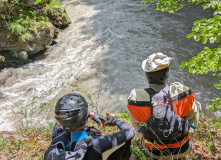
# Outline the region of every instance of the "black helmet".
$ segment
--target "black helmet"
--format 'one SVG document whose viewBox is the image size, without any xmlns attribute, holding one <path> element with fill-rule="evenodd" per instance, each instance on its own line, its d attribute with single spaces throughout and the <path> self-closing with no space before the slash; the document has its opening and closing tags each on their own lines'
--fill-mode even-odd
<svg viewBox="0 0 221 160">
<path fill-rule="evenodd" d="M 81 127 L 84 126 L 87 120 L 88 114 L 88 105 L 84 97 L 79 94 L 75 93 L 70 93 L 72 94 L 68 94 L 59 99 L 55 107 L 55 115 L 56 121 L 59 125 L 62 128 L 66 130 L 73 130 Z"/>
<path fill-rule="evenodd" d="M 168 78 L 169 74 L 169 67 L 166 68 L 158 71 L 152 72 L 145 72 L 146 77 L 149 84 L 155 84 L 159 85 L 161 84 L 165 84 Z"/>
</svg>

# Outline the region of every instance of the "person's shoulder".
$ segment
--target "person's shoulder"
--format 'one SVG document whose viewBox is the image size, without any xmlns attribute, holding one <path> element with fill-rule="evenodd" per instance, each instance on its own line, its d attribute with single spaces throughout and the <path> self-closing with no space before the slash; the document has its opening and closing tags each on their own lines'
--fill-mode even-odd
<svg viewBox="0 0 221 160">
<path fill-rule="evenodd" d="M 187 86 L 179 82 L 174 82 L 170 84 L 170 88 L 172 88 L 172 87 L 184 90 L 188 90 L 191 89 Z"/>
<path fill-rule="evenodd" d="M 131 90 L 131 93 L 137 93 L 145 91 L 144 89 L 135 89 Z"/>
<path fill-rule="evenodd" d="M 190 88 L 187 86 L 179 82 L 173 82 L 175 83 L 171 83 L 170 86 L 170 95 L 173 96 L 179 95 L 179 94 L 187 92 L 191 92 Z"/>
<path fill-rule="evenodd" d="M 128 100 L 137 101 L 144 101 L 149 100 L 149 94 L 143 89 L 133 89 L 130 93 L 129 97 L 128 95 Z"/>
</svg>

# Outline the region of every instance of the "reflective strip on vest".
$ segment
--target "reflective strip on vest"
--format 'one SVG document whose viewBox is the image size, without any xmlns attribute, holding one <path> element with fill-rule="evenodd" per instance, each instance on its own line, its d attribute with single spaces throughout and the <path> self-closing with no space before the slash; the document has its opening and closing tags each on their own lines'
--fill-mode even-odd
<svg viewBox="0 0 221 160">
<path fill-rule="evenodd" d="M 150 141 L 147 139 L 146 140 L 143 136 L 143 139 L 146 145 L 152 148 L 162 149 L 169 148 L 178 148 L 183 145 L 188 141 L 190 137 L 190 133 L 188 133 L 187 136 L 185 136 L 183 140 L 179 142 L 171 144 L 164 144 L 166 145 L 162 144 L 154 144 Z"/>
</svg>

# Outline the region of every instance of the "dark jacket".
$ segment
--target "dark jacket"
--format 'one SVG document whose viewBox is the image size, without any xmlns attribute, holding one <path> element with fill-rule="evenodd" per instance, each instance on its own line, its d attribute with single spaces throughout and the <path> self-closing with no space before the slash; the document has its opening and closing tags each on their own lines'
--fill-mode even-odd
<svg viewBox="0 0 221 160">
<path fill-rule="evenodd" d="M 109 135 L 102 135 L 98 133 L 96 137 L 93 140 L 93 142 L 91 146 L 86 153 L 83 159 L 84 160 L 100 160 L 105 159 L 112 160 L 129 159 L 131 153 L 130 148 L 130 144 L 131 140 L 135 135 L 135 133 L 133 129 L 126 123 L 119 120 L 115 120 L 115 124 L 120 130 L 119 132 Z M 57 124 L 54 126 L 53 133 L 53 140 L 56 138 L 60 140 L 60 142 L 62 142 L 52 146 L 52 144 L 46 151 L 44 157 L 45 160 L 55 160 L 60 159 L 58 160 L 66 159 L 64 160 L 70 159 L 74 159 L 68 157 L 65 152 L 62 148 L 67 145 L 68 141 L 71 141 L 71 137 L 70 133 L 63 133 L 66 131 L 63 131 Z M 83 140 L 72 145 L 71 149 L 69 153 L 80 150 Z M 87 131 L 90 132 L 95 129 L 91 128 Z M 60 137 L 58 136 L 62 134 L 64 134 Z M 60 144 L 64 144 L 63 146 Z M 95 132 L 97 132 L 96 129 Z"/>
</svg>

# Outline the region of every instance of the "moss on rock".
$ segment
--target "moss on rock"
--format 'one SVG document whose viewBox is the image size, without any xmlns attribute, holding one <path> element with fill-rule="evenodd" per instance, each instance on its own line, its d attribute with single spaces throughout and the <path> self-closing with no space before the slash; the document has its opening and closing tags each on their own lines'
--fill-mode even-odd
<svg viewBox="0 0 221 160">
<path fill-rule="evenodd" d="M 66 12 L 66 7 L 59 2 L 60 1 L 52 0 L 3 0 L 0 4 L 0 56 L 2 51 L 10 51 L 9 53 L 17 52 L 22 51 L 26 51 L 30 57 L 37 53 L 41 50 L 43 50 L 46 45 L 50 45 L 54 36 L 58 31 L 55 27 L 66 26 L 72 22 Z"/>
</svg>

